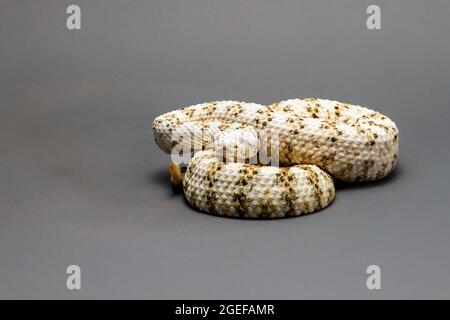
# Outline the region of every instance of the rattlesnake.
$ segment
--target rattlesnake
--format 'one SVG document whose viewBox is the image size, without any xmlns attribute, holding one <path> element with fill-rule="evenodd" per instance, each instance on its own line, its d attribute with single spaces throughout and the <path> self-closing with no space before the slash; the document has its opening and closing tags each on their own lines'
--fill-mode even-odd
<svg viewBox="0 0 450 320">
<path fill-rule="evenodd" d="M 385 177 L 395 167 L 398 151 L 398 130 L 394 122 L 384 115 L 364 107 L 322 99 L 309 98 L 288 100 L 267 106 L 235 101 L 222 101 L 199 104 L 163 114 L 153 121 L 154 140 L 163 151 L 170 153 L 181 146 L 193 156 L 188 163 L 186 173 L 182 174 L 178 165 L 173 163 L 168 167 L 174 183 L 182 182 L 185 197 L 192 206 L 209 213 L 227 216 L 251 218 L 276 218 L 312 213 L 325 207 L 333 201 L 335 194 L 333 179 L 350 182 L 371 181 Z M 263 165 L 255 147 L 263 145 L 268 149 L 268 156 L 277 155 L 277 165 Z M 258 139 L 263 131 L 276 137 L 275 142 L 262 143 Z M 232 161 L 222 161 L 228 148 Z"/>
</svg>

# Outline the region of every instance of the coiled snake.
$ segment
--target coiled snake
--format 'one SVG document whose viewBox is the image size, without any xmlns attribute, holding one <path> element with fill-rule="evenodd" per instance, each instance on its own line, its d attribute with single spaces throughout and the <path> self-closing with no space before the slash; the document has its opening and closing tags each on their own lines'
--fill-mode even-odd
<svg viewBox="0 0 450 320">
<path fill-rule="evenodd" d="M 249 218 L 274 218 L 300 215 L 317 211 L 329 205 L 335 197 L 334 179 L 350 182 L 370 181 L 382 178 L 389 174 L 395 165 L 398 152 L 398 130 L 394 122 L 384 115 L 364 107 L 329 100 L 311 98 L 287 100 L 267 106 L 235 101 L 222 101 L 199 104 L 163 114 L 153 121 L 153 130 L 156 143 L 164 151 L 176 156 L 194 155 L 188 163 L 186 172 L 182 174 L 180 165 L 172 162 L 169 167 L 173 184 L 182 183 L 185 197 L 192 206 L 204 212 L 227 216 Z M 267 157 L 275 159 L 276 164 L 264 162 Z M 266 149 L 266 158 L 262 157 L 262 149 Z"/>
</svg>

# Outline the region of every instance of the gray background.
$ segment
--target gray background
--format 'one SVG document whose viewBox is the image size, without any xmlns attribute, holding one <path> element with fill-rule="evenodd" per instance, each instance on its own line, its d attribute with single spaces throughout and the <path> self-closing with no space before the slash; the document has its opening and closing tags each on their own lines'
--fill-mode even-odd
<svg viewBox="0 0 450 320">
<path fill-rule="evenodd" d="M 305 1 L 271 0 L 36 1 L 0 0 L 0 298 L 295 298 L 450 298 L 449 102 L 450 66 L 450 1 Z M 212 100 L 235 99 L 267 103 L 300 96 L 330 98 L 372 107 L 390 116 L 400 128 L 400 155 L 397 169 L 388 179 L 372 184 L 339 187 L 333 206 L 315 215 L 278 221 L 243 221 L 204 215 L 192 209 L 169 188 L 166 166 L 168 159 L 153 142 L 151 123 L 155 116 L 181 106 Z M 66 30 L 66 6 L 73 3 L 82 6 L 82 31 Z M 82 267 L 82 291 L 67 291 L 65 268 L 72 263 Z M 382 291 L 369 291 L 366 287 L 366 266 L 377 263 L 382 269 Z M 371 31 L 366 28 L 366 7 L 372 3 L 381 5 L 382 30 Z"/>
</svg>

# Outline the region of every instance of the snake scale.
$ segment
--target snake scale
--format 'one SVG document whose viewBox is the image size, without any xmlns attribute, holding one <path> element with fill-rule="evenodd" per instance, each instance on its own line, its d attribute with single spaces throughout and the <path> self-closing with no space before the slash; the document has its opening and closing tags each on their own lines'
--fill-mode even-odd
<svg viewBox="0 0 450 320">
<path fill-rule="evenodd" d="M 323 99 L 308 98 L 287 100 L 267 106 L 237 101 L 221 101 L 204 103 L 169 112 L 156 118 L 153 123 L 155 142 L 166 153 L 184 154 L 179 149 L 192 155 L 188 162 L 186 171 L 182 173 L 179 165 L 172 162 L 169 166 L 172 182 L 182 183 L 185 198 L 193 207 L 208 213 L 226 216 L 246 218 L 276 218 L 294 216 L 315 212 L 329 205 L 335 197 L 334 179 L 349 182 L 373 181 L 387 176 L 395 165 L 398 153 L 398 130 L 394 122 L 385 115 L 364 107 Z M 268 156 L 276 155 L 277 165 L 265 164 L 259 154 L 262 146 L 266 147 Z M 264 133 L 277 138 L 270 142 L 260 138 Z"/>
</svg>

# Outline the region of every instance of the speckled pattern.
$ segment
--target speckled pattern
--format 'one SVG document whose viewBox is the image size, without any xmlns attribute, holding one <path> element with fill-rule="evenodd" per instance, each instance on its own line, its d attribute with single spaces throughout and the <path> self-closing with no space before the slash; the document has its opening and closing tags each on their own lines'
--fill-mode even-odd
<svg viewBox="0 0 450 320">
<path fill-rule="evenodd" d="M 385 177 L 395 167 L 398 151 L 398 130 L 394 122 L 384 115 L 364 107 L 322 99 L 309 98 L 288 100 L 268 106 L 235 101 L 222 101 L 199 104 L 163 114 L 153 121 L 155 141 L 162 150 L 169 153 L 176 147 L 185 146 L 194 155 L 183 178 L 184 195 L 189 203 L 202 211 L 221 215 L 251 218 L 273 218 L 299 215 L 316 211 L 326 207 L 334 198 L 335 192 L 332 178 L 350 182 L 371 181 Z M 220 142 L 221 146 L 230 144 L 249 146 L 254 146 L 254 140 L 262 132 L 268 132 L 280 139 L 275 151 L 272 144 L 268 145 L 269 153 L 278 154 L 279 166 L 265 166 L 242 161 L 224 162 L 213 149 Z M 252 151 L 244 157 L 248 158 L 253 155 Z"/>
</svg>

